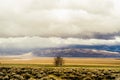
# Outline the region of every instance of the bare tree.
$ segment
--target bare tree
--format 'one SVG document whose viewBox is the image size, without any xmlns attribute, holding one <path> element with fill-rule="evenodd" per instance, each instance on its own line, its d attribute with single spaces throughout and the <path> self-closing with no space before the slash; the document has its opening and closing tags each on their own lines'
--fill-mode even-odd
<svg viewBox="0 0 120 80">
<path fill-rule="evenodd" d="M 55 56 L 54 62 L 55 66 L 62 66 L 64 61 L 63 62 L 63 58 L 59 56 L 57 56 L 56 58 Z"/>
</svg>

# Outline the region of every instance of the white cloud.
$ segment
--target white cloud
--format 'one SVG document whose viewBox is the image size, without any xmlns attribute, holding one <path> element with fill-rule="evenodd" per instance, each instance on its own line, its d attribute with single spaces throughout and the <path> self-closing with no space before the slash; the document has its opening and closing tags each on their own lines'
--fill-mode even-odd
<svg viewBox="0 0 120 80">
<path fill-rule="evenodd" d="M 116 2 L 120 0 L 103 0 L 105 1 L 97 0 L 51 0 L 53 1 L 47 0 L 0 0 L 0 37 L 9 37 L 18 36 L 16 37 L 24 36 L 28 36 L 53 37 L 68 37 L 66 38 L 72 37 L 76 37 L 81 38 L 81 36 L 88 36 L 94 38 L 94 35 L 97 33 L 104 35 L 109 34 L 113 34 L 120 31 L 119 23 L 120 19 L 119 15 L 119 11 L 120 5 L 119 7 L 120 2 Z"/>
<path fill-rule="evenodd" d="M 117 38 L 116 36 L 114 40 L 109 40 L 93 39 L 87 39 L 71 38 L 66 38 L 62 39 L 64 38 L 54 37 L 45 38 L 37 37 L 23 37 L 11 38 L 13 37 L 9 38 L 0 38 L 0 48 L 6 48 L 4 49 L 11 48 L 17 48 L 24 49 L 37 48 L 41 48 L 54 47 L 58 47 L 66 45 L 80 44 L 81 45 L 119 45 L 120 43 L 120 37 L 118 36 Z"/>
</svg>

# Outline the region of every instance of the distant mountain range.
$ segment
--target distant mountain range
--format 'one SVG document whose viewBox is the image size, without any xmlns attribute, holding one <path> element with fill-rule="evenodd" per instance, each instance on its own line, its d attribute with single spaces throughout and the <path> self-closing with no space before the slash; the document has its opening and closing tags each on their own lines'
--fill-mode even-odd
<svg viewBox="0 0 120 80">
<path fill-rule="evenodd" d="M 62 48 L 59 48 L 55 49 L 47 49 L 34 51 L 33 54 L 36 56 L 51 57 L 59 56 L 66 57 L 120 57 L 120 53 L 118 52 L 114 52 L 103 50 L 88 49 L 74 48 L 64 48 L 60 49 Z"/>
<path fill-rule="evenodd" d="M 90 49 L 103 50 L 114 52 L 120 52 L 120 45 L 71 45 L 66 47 L 73 48 L 77 48 L 86 49 Z"/>
<path fill-rule="evenodd" d="M 8 48 L 10 49 L 0 49 L 0 55 L 5 55 L 3 56 L 8 55 L 22 55 L 26 53 L 31 53 L 32 56 L 43 57 L 53 57 L 57 56 L 68 57 L 109 57 L 120 58 L 120 45 L 110 45 L 112 46 L 104 45 L 70 45 L 68 46 L 59 47 L 51 48 L 45 48 L 41 49 L 43 48 L 28 49 L 14 49 Z"/>
</svg>

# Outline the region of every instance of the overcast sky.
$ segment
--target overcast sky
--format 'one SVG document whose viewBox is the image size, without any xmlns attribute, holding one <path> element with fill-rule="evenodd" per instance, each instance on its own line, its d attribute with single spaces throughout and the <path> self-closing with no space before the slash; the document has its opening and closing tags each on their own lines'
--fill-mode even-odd
<svg viewBox="0 0 120 80">
<path fill-rule="evenodd" d="M 10 47 L 19 47 L 17 48 L 23 47 L 21 48 L 28 47 L 51 47 L 64 45 L 69 44 L 84 44 L 88 45 L 103 44 L 109 45 L 120 44 L 120 0 L 0 0 L 0 47 L 5 47 L 3 48 Z"/>
</svg>

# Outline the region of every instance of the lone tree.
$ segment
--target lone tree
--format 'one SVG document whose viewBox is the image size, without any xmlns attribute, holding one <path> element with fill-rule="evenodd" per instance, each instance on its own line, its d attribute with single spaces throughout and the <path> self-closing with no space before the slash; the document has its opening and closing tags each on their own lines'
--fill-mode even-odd
<svg viewBox="0 0 120 80">
<path fill-rule="evenodd" d="M 54 62 L 55 66 L 62 66 L 63 64 L 63 58 L 59 56 L 57 56 L 56 58 L 55 56 Z"/>
</svg>

